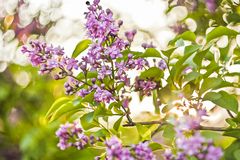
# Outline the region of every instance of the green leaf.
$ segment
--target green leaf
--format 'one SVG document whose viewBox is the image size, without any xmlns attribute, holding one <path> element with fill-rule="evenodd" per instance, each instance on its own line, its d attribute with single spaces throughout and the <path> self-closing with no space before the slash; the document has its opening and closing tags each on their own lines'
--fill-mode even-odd
<svg viewBox="0 0 240 160">
<path fill-rule="evenodd" d="M 93 72 L 88 71 L 86 77 L 88 78 L 86 79 L 97 78 L 97 74 L 98 76 L 97 72 L 93 71 Z M 77 75 L 77 79 L 81 80 L 85 79 L 85 76 L 83 72 L 82 72 Z"/>
<path fill-rule="evenodd" d="M 158 143 L 154 142 L 149 144 L 149 149 L 150 147 L 152 151 L 157 151 L 155 150 L 163 149 L 163 146 Z"/>
<path fill-rule="evenodd" d="M 91 40 L 87 39 L 86 40 L 80 41 L 76 46 L 72 55 L 72 58 L 75 58 L 81 53 L 88 48 L 91 43 L 92 43 Z"/>
<path fill-rule="evenodd" d="M 198 52 L 195 56 L 194 55 L 193 61 L 197 66 L 201 67 L 203 58 L 204 58 L 207 53 L 208 51 L 209 53 L 209 49 L 206 49 L 206 50 Z"/>
<path fill-rule="evenodd" d="M 227 46 L 224 48 L 219 48 L 220 54 L 220 60 L 223 61 L 227 61 L 229 57 L 228 54 L 230 50 L 230 45 L 231 47 L 230 43 L 231 45 L 230 41 Z"/>
<path fill-rule="evenodd" d="M 205 69 L 208 71 L 203 75 L 203 79 L 205 79 L 211 75 L 212 73 L 216 72 L 221 68 L 215 61 L 211 61 L 211 62 Z"/>
<path fill-rule="evenodd" d="M 235 128 L 239 125 L 231 118 L 228 118 L 224 120 L 229 124 L 229 125 L 231 128 Z"/>
<path fill-rule="evenodd" d="M 215 92 L 210 92 L 206 93 L 204 97 L 203 96 L 203 100 L 208 100 L 223 108 L 228 109 L 234 112 L 235 113 L 239 112 L 238 111 L 238 101 L 237 101 L 235 96 L 231 95 L 224 91 L 221 91 L 217 93 Z"/>
<path fill-rule="evenodd" d="M 237 159 L 236 156 L 237 155 L 239 154 L 234 152 L 239 152 L 240 144 L 240 140 L 237 140 L 233 142 L 230 146 L 225 149 L 224 154 L 224 159 L 229 160 L 239 160 L 239 156 Z"/>
<path fill-rule="evenodd" d="M 110 135 L 108 130 L 104 128 L 101 129 L 92 133 L 94 135 L 92 136 L 101 137 L 105 137 Z"/>
<path fill-rule="evenodd" d="M 235 47 L 233 53 L 237 56 L 239 57 L 240 55 L 240 48 L 236 47 L 236 49 Z"/>
<path fill-rule="evenodd" d="M 154 57 L 161 58 L 160 52 L 154 48 L 150 48 L 146 49 L 146 51 L 142 54 L 137 55 L 133 58 L 141 58 Z"/>
<path fill-rule="evenodd" d="M 134 125 L 134 127 L 120 127 L 118 133 L 119 131 L 120 137 L 120 138 L 122 141 L 123 145 L 128 145 L 137 144 L 139 141 L 139 134 L 137 129 Z"/>
<path fill-rule="evenodd" d="M 185 45 L 185 44 L 183 39 L 180 39 L 176 41 L 175 46 L 177 47 L 181 47 Z"/>
<path fill-rule="evenodd" d="M 213 29 L 213 30 L 206 35 L 206 38 L 207 42 L 208 42 L 216 38 L 218 38 L 224 35 L 231 36 L 235 36 L 239 33 L 238 32 L 223 26 L 220 26 Z"/>
<path fill-rule="evenodd" d="M 164 129 L 163 133 L 163 137 L 167 138 L 172 139 L 175 137 L 175 133 L 174 126 L 170 124 L 169 124 L 165 126 Z"/>
<path fill-rule="evenodd" d="M 204 81 L 202 85 L 200 90 L 200 94 L 202 94 L 210 89 L 217 89 L 225 87 L 229 87 L 233 85 L 232 84 L 223 80 L 220 78 L 206 78 L 208 79 L 204 79 Z"/>
<path fill-rule="evenodd" d="M 185 82 L 194 80 L 201 76 L 201 74 L 197 72 L 193 71 L 189 73 L 190 74 L 185 75 L 183 80 L 185 81 Z"/>
<path fill-rule="evenodd" d="M 58 99 L 52 104 L 52 105 L 48 111 L 45 117 L 46 119 L 50 119 L 50 118 L 55 111 L 62 105 L 70 101 L 71 101 L 71 99 L 67 97 L 62 97 Z"/>
<path fill-rule="evenodd" d="M 175 81 L 178 82 L 181 74 L 183 70 L 188 66 L 183 64 L 185 63 L 184 62 L 195 52 L 200 49 L 201 46 L 197 45 L 189 45 L 191 46 L 186 46 L 184 52 L 184 56 L 178 60 L 178 61 L 173 67 L 171 71 L 171 75 L 173 76 Z"/>
<path fill-rule="evenodd" d="M 85 102 L 91 103 L 92 105 L 94 98 L 94 96 L 95 92 L 93 91 L 87 95 L 82 99 L 82 103 Z"/>
<path fill-rule="evenodd" d="M 94 122 L 94 112 L 90 112 L 85 114 L 80 118 L 80 119 L 82 127 L 83 127 L 83 129 L 87 130 L 98 126 L 98 124 Z"/>
<path fill-rule="evenodd" d="M 170 45 L 174 44 L 177 40 L 181 39 L 190 41 L 195 42 L 196 38 L 196 36 L 193 32 L 189 31 L 187 31 L 179 35 L 171 41 L 169 43 Z"/>
<path fill-rule="evenodd" d="M 141 79 L 149 79 L 160 80 L 163 76 L 163 71 L 160 69 L 156 67 L 153 67 L 149 68 L 149 69 L 142 72 L 139 77 Z"/>
<path fill-rule="evenodd" d="M 171 55 L 176 49 L 176 47 L 172 48 L 169 49 L 164 51 L 162 50 L 161 52 L 166 56 L 169 58 Z"/>
<path fill-rule="evenodd" d="M 223 133 L 224 136 L 228 136 L 233 137 L 239 139 L 240 139 L 240 129 L 229 129 Z"/>
<path fill-rule="evenodd" d="M 141 138 L 142 142 L 144 140 L 150 140 L 151 138 L 151 130 L 147 127 L 143 125 L 139 124 L 136 125 L 136 126 L 139 134 Z"/>
<path fill-rule="evenodd" d="M 114 124 L 113 129 L 114 127 L 114 130 L 118 131 L 122 121 L 123 117 L 122 115 Z"/>
<path fill-rule="evenodd" d="M 240 160 L 240 149 L 239 149 L 235 151 L 234 152 L 234 157 L 237 159 L 235 160 Z"/>
<path fill-rule="evenodd" d="M 195 83 L 191 82 L 189 82 L 183 87 L 182 92 L 184 94 L 184 98 L 185 96 L 188 100 L 189 99 L 191 98 L 194 91 L 195 91 L 196 87 Z"/>
<path fill-rule="evenodd" d="M 191 160 L 198 160 L 198 158 L 192 156 L 188 159 Z"/>
<path fill-rule="evenodd" d="M 50 122 L 54 121 L 55 120 L 68 113 L 68 112 L 79 111 L 83 108 L 85 108 L 82 104 L 81 106 L 77 105 L 78 106 L 73 105 L 72 101 L 69 101 L 69 102 L 62 104 L 52 115 L 49 121 Z"/>
<path fill-rule="evenodd" d="M 199 50 L 202 46 L 200 45 L 188 45 L 190 46 L 186 46 L 184 50 L 184 54 L 186 55 L 191 54 Z"/>
</svg>

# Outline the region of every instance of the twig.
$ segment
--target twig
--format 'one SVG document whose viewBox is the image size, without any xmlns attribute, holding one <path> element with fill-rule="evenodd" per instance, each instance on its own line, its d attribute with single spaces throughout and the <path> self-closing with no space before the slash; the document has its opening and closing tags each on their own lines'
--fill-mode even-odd
<svg viewBox="0 0 240 160">
<path fill-rule="evenodd" d="M 227 109 L 227 112 L 231 118 L 235 118 L 231 112 L 231 111 Z"/>
<path fill-rule="evenodd" d="M 161 126 L 169 124 L 170 123 L 159 121 L 149 121 L 147 122 L 134 122 L 122 125 L 124 126 L 122 127 L 126 127 L 135 126 L 138 124 L 144 125 L 148 125 L 159 124 Z M 228 129 L 224 127 L 213 127 L 201 126 L 198 128 L 195 129 L 198 130 L 204 130 L 219 131 L 225 131 Z"/>
<path fill-rule="evenodd" d="M 159 121 L 150 121 L 146 122 L 134 122 L 122 125 L 125 127 L 136 126 L 137 124 L 146 125 L 161 124 L 159 125 L 168 124 L 165 122 L 166 123 Z"/>
<path fill-rule="evenodd" d="M 208 130 L 215 131 L 219 131 L 223 132 L 227 130 L 227 128 L 223 127 L 210 127 L 204 126 L 200 126 L 198 130 Z"/>
<path fill-rule="evenodd" d="M 129 114 L 129 112 L 124 108 L 126 107 L 121 106 L 126 114 L 126 116 L 128 120 L 128 125 L 133 125 L 134 127 L 135 124 L 132 120 L 132 119 Z"/>
</svg>

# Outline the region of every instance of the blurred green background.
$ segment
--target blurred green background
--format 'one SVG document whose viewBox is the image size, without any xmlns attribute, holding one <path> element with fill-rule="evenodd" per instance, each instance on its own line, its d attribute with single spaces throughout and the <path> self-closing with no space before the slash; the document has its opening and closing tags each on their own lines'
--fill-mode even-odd
<svg viewBox="0 0 240 160">
<path fill-rule="evenodd" d="M 55 134 L 55 132 L 59 126 L 59 122 L 55 122 L 50 124 L 45 124 L 44 120 L 44 116 L 54 100 L 64 94 L 63 85 L 63 81 L 53 81 L 50 76 L 38 76 L 37 69 L 30 66 L 25 66 L 25 67 L 12 64 L 2 73 L 0 73 L 0 160 L 42 160 L 69 159 L 70 156 L 73 159 L 92 159 L 94 155 L 91 151 L 79 151 L 74 149 L 72 150 L 60 151 L 56 145 L 58 140 Z"/>
</svg>

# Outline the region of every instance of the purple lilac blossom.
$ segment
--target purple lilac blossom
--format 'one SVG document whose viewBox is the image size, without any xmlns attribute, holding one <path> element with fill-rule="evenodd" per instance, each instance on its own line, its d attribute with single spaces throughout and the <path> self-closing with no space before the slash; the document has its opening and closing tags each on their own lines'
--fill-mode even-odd
<svg viewBox="0 0 240 160">
<path fill-rule="evenodd" d="M 148 80 L 144 80 L 140 79 L 137 77 L 136 76 L 135 83 L 135 89 L 138 91 L 142 91 L 144 95 L 150 96 L 151 95 L 151 91 L 156 88 L 157 85 L 156 82 Z"/>
<path fill-rule="evenodd" d="M 115 160 L 113 159 L 122 160 L 134 160 L 134 159 L 131 155 L 130 151 L 126 148 L 124 148 L 118 138 L 114 137 L 112 137 L 112 138 L 106 141 L 105 144 L 107 148 L 106 151 L 106 156 L 108 160 Z"/>
<path fill-rule="evenodd" d="M 42 74 L 47 74 L 49 73 L 56 68 L 59 68 L 65 72 L 69 74 L 72 74 L 72 70 L 74 69 L 77 70 L 79 66 L 78 65 L 78 61 L 74 59 L 64 56 L 64 52 L 63 48 L 57 47 L 52 46 L 54 45 L 50 45 L 48 46 L 45 42 L 35 41 L 31 41 L 30 43 L 31 47 L 23 46 L 22 49 L 22 53 L 27 54 L 28 58 L 29 56 L 30 61 L 33 66 L 39 66 L 40 68 L 39 73 Z M 57 75 L 59 76 L 57 79 L 64 77 L 63 75 Z"/>
<path fill-rule="evenodd" d="M 148 146 L 148 143 L 146 142 L 142 143 L 140 143 L 138 144 L 133 147 L 135 152 L 136 159 L 139 160 L 154 160 L 156 159 L 155 156 L 152 151 Z"/>
<path fill-rule="evenodd" d="M 219 160 L 219 158 L 223 156 L 223 153 L 221 149 L 213 146 L 211 145 L 210 145 L 207 150 L 208 152 L 205 159 L 210 160 Z"/>
<path fill-rule="evenodd" d="M 133 31 L 129 31 L 125 32 L 125 35 L 128 41 L 131 42 L 133 41 L 135 34 L 136 36 L 137 31 L 135 30 L 131 30 Z"/>
<path fill-rule="evenodd" d="M 80 123 L 77 121 L 73 122 L 75 123 L 67 123 L 63 125 L 63 123 L 60 127 L 56 132 L 56 135 L 59 139 L 59 143 L 56 145 L 62 150 L 64 150 L 70 147 L 74 147 L 78 149 L 79 150 L 83 149 L 85 146 L 89 144 L 89 137 L 84 134 L 82 128 L 80 127 Z"/>
<path fill-rule="evenodd" d="M 206 6 L 209 12 L 213 13 L 213 11 L 214 13 L 217 7 L 216 1 L 214 0 L 205 0 Z"/>
<path fill-rule="evenodd" d="M 130 147 L 123 147 L 121 142 L 117 137 L 113 137 L 111 138 L 105 142 L 106 147 L 106 159 L 109 160 L 148 160 L 154 160 L 156 159 L 155 156 L 152 151 L 148 146 L 148 142 L 141 143 L 134 145 Z"/>
<path fill-rule="evenodd" d="M 156 48 L 156 46 L 154 46 L 152 42 L 151 43 L 147 44 L 149 43 L 142 43 L 142 45 L 141 45 L 144 49 L 151 48 Z"/>
<path fill-rule="evenodd" d="M 200 160 L 220 160 L 223 154 L 221 148 L 217 147 L 214 146 L 211 140 L 209 140 L 203 137 L 198 130 L 195 130 L 200 127 L 201 118 L 202 116 L 206 116 L 206 111 L 204 110 L 199 110 L 196 117 L 190 116 L 185 116 L 179 119 L 175 124 L 176 138 L 175 143 L 176 141 L 176 145 L 177 153 L 173 154 L 170 150 L 166 150 L 164 156 L 166 160 L 183 160 L 187 159 L 187 157 L 191 156 L 196 157 Z"/>
<path fill-rule="evenodd" d="M 95 101 L 100 102 L 110 103 L 111 100 L 115 100 L 114 99 L 112 95 L 109 91 L 99 88 L 97 88 L 95 94 L 94 92 L 94 97 Z"/>
<path fill-rule="evenodd" d="M 89 12 L 86 13 L 86 20 L 87 18 L 86 26 L 89 37 L 93 39 L 96 39 L 98 43 L 101 43 L 107 40 L 107 36 L 110 35 L 117 35 L 117 33 L 119 29 L 117 24 L 115 24 L 115 22 L 112 16 L 113 16 L 113 14 L 110 9 L 108 9 L 105 11 L 100 8 L 102 7 L 99 7 L 99 2 L 95 1 L 92 5 L 88 6 Z"/>
<path fill-rule="evenodd" d="M 112 11 L 109 9 L 104 10 L 99 4 L 99 0 L 94 0 L 92 4 L 88 3 L 88 12 L 85 13 L 86 17 L 86 26 L 88 38 L 90 38 L 92 42 L 88 49 L 87 55 L 78 60 L 65 56 L 62 48 L 58 47 L 54 47 L 41 42 L 31 42 L 31 48 L 23 47 L 22 52 L 27 54 L 31 62 L 34 66 L 40 66 L 40 74 L 46 74 L 58 67 L 61 71 L 57 75 L 53 75 L 55 80 L 62 79 L 68 76 L 73 77 L 74 70 L 78 70 L 86 75 L 90 72 L 97 72 L 94 83 L 87 84 L 87 83 L 76 84 L 68 81 L 64 86 L 68 95 L 75 94 L 81 97 L 84 97 L 94 91 L 94 99 L 98 102 L 108 103 L 114 99 L 112 95 L 112 86 L 105 87 L 101 87 L 102 81 L 106 78 L 113 79 L 116 84 L 123 83 L 126 85 L 122 88 L 131 87 L 130 80 L 127 74 L 127 71 L 132 70 L 142 70 L 149 66 L 149 62 L 142 58 L 134 59 L 132 54 L 128 54 L 128 58 L 117 63 L 115 59 L 123 57 L 122 51 L 128 48 L 136 33 L 136 30 L 131 31 L 126 33 L 128 41 L 125 41 L 118 36 L 119 27 L 121 26 L 123 22 L 114 20 Z M 153 87 L 154 83 L 149 82 L 141 86 L 147 89 L 146 94 L 151 94 L 147 91 Z M 120 102 L 127 97 L 121 96 Z M 148 47 L 153 47 L 151 43 Z"/>
<path fill-rule="evenodd" d="M 165 70 L 167 67 L 167 66 L 166 62 L 162 59 L 158 62 L 158 66 L 161 70 Z"/>
</svg>

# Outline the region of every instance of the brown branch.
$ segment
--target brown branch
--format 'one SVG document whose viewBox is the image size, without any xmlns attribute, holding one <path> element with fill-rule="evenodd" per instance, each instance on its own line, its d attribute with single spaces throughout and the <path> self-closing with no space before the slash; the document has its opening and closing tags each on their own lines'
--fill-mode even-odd
<svg viewBox="0 0 240 160">
<path fill-rule="evenodd" d="M 235 118 L 231 112 L 231 111 L 227 109 L 227 112 L 231 118 Z"/>
<path fill-rule="evenodd" d="M 219 131 L 223 132 L 227 130 L 227 128 L 223 127 L 209 127 L 205 126 L 201 126 L 197 129 L 200 130 L 208 130 L 215 131 Z"/>
<path fill-rule="evenodd" d="M 125 113 L 128 120 L 128 124 L 134 126 L 135 124 L 132 120 L 132 119 L 129 114 L 129 113 L 125 108 L 124 106 L 121 106 Z"/>
<path fill-rule="evenodd" d="M 156 121 L 150 121 L 146 122 L 134 122 L 122 125 L 125 127 L 136 126 L 138 124 L 144 125 L 148 125 L 159 124 L 159 125 L 168 124 L 166 122 Z"/>
<path fill-rule="evenodd" d="M 137 126 L 135 125 L 139 124 L 144 125 L 148 125 L 159 124 L 161 126 L 169 124 L 170 123 L 159 121 L 149 121 L 147 122 L 134 122 L 126 124 L 123 124 L 123 127 Z M 201 126 L 195 130 L 207 130 L 216 131 L 220 131 L 222 132 L 227 130 L 227 128 L 223 127 L 214 127 Z"/>
</svg>

